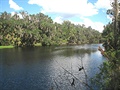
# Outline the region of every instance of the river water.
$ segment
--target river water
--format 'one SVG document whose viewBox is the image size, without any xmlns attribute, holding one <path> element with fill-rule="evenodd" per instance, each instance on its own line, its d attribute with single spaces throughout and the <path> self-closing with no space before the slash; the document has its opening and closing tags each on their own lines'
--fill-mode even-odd
<svg viewBox="0 0 120 90">
<path fill-rule="evenodd" d="M 85 81 L 85 83 L 89 83 L 89 78 L 93 77 L 99 71 L 98 67 L 102 64 L 105 59 L 98 50 L 98 46 L 103 46 L 100 44 L 83 44 L 85 45 L 73 46 L 60 46 L 44 47 L 24 48 L 3 49 L 0 49 L 0 90 L 51 90 L 49 89 L 58 90 L 88 90 L 84 84 Z M 73 81 L 74 78 L 74 84 L 72 87 L 71 84 Z M 87 75 L 87 82 L 86 81 L 85 75 Z M 81 67 L 84 67 L 84 69 L 80 70 Z"/>
</svg>

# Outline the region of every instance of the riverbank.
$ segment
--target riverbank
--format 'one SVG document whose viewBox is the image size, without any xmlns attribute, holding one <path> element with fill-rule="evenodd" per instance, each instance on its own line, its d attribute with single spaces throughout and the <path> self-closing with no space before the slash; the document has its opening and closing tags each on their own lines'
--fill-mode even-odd
<svg viewBox="0 0 120 90">
<path fill-rule="evenodd" d="M 0 49 L 9 48 L 14 48 L 14 46 L 0 46 Z"/>
<path fill-rule="evenodd" d="M 0 46 L 0 49 L 10 48 L 14 48 L 15 46 L 10 45 L 8 46 Z M 34 45 L 35 47 L 39 46 L 43 46 L 39 43 L 38 43 Z"/>
<path fill-rule="evenodd" d="M 75 45 L 84 45 L 85 43 L 84 44 L 63 44 L 63 45 L 57 45 L 57 46 L 75 46 Z M 9 49 L 9 48 L 14 48 L 15 46 L 12 45 L 9 45 L 9 46 L 0 46 L 0 49 L 5 49 L 5 48 L 8 48 Z M 42 45 L 41 43 L 34 44 L 33 47 L 41 47 Z M 52 45 L 52 46 L 55 46 L 55 45 Z M 25 47 L 27 47 L 26 45 Z M 87 43 L 86 43 L 87 44 Z M 94 44 L 94 43 L 93 43 Z"/>
</svg>

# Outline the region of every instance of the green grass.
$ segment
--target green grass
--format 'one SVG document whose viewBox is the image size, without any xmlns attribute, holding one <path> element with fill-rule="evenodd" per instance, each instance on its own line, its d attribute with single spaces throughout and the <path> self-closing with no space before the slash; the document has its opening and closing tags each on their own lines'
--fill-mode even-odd
<svg viewBox="0 0 120 90">
<path fill-rule="evenodd" d="M 14 48 L 14 46 L 10 45 L 8 46 L 0 46 L 0 49 L 5 49 L 10 48 Z M 38 43 L 33 46 L 42 46 L 41 43 Z"/>
<path fill-rule="evenodd" d="M 42 46 L 42 44 L 40 43 L 38 43 L 33 46 Z"/>
<path fill-rule="evenodd" d="M 14 46 L 0 46 L 0 49 L 9 48 L 14 48 Z"/>
</svg>

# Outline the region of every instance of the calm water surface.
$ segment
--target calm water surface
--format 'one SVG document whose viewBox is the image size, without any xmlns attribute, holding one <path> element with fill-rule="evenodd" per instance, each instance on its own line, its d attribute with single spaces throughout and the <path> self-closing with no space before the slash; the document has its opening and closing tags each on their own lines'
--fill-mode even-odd
<svg viewBox="0 0 120 90">
<path fill-rule="evenodd" d="M 85 81 L 85 75 L 82 69 L 80 72 L 79 69 L 83 64 L 83 66 L 89 78 L 94 76 L 99 70 L 98 68 L 100 64 L 102 64 L 105 59 L 100 53 L 97 49 L 99 45 L 100 46 L 103 46 L 100 44 L 84 44 L 86 45 L 74 46 L 64 46 L 44 47 L 24 48 L 3 49 L 0 50 L 0 90 L 49 90 L 52 88 L 54 88 L 54 90 L 80 90 L 84 89 L 85 90 L 84 85 L 77 80 L 75 78 L 75 86 L 71 86 L 71 83 L 74 77 L 70 74 L 68 73 L 71 73 L 76 77 L 81 80 Z"/>
</svg>

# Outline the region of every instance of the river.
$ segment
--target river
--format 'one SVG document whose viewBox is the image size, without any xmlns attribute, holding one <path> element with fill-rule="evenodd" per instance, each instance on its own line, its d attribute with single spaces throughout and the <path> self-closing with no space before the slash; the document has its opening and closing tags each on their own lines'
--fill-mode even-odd
<svg viewBox="0 0 120 90">
<path fill-rule="evenodd" d="M 102 64 L 105 59 L 98 50 L 98 46 L 103 46 L 100 44 L 83 44 L 85 45 L 71 46 L 60 46 L 44 47 L 24 48 L 1 49 L 0 50 L 0 90 L 48 90 L 52 89 L 57 90 L 85 90 L 85 87 L 83 83 L 81 83 L 86 81 L 85 77 L 85 73 L 87 74 L 88 80 L 95 75 L 99 71 L 98 67 Z M 71 86 L 72 81 L 73 82 L 73 78 L 75 80 L 74 85 L 75 86 Z M 80 69 L 83 65 L 84 69 L 85 70 L 82 69 L 81 71 Z"/>
</svg>

